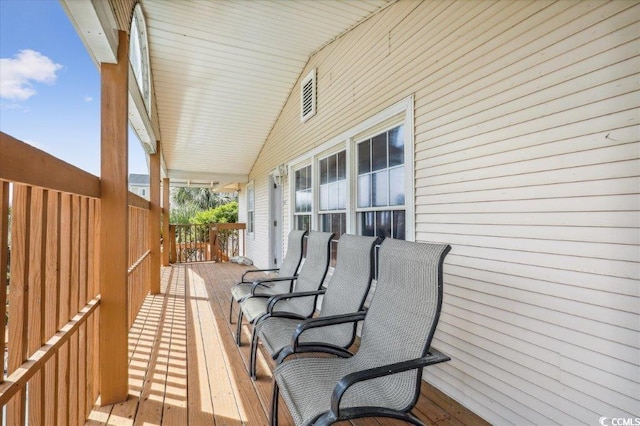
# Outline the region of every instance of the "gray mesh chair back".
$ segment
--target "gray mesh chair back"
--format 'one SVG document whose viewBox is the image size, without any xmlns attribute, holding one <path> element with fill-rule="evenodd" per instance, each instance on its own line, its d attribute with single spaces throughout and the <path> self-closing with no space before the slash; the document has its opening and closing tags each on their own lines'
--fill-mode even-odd
<svg viewBox="0 0 640 426">
<path fill-rule="evenodd" d="M 374 237 L 358 236 L 343 234 L 338 243 L 336 266 L 327 286 L 322 303 L 319 317 L 324 317 L 358 312 L 362 309 L 371 285 L 373 266 L 374 247 L 378 239 Z M 301 320 L 289 317 L 275 316 L 259 323 L 257 329 L 259 336 L 267 350 L 275 358 L 283 348 L 291 344 L 293 334 Z M 356 323 L 351 323 L 341 324 L 309 329 L 300 338 L 299 343 L 306 343 L 310 342 L 331 345 L 346 349 L 352 344 L 355 337 Z"/>
<path fill-rule="evenodd" d="M 321 317 L 357 312 L 362 309 L 371 284 L 373 261 L 372 263 L 373 247 L 378 238 L 343 234 L 339 241 L 336 265 L 321 304 L 320 313 Z M 338 346 L 346 347 L 352 343 L 354 336 L 354 324 L 342 324 L 310 330 L 306 337 L 302 337 L 301 342 L 308 341 L 330 342 Z"/>
<path fill-rule="evenodd" d="M 267 277 L 255 275 L 261 272 L 270 272 L 277 271 L 279 277 L 295 277 L 302 259 L 305 230 L 293 230 L 289 233 L 288 240 L 287 252 L 280 268 L 260 269 L 247 271 L 242 275 L 242 280 L 231 288 L 231 296 L 229 314 L 229 321 L 232 322 L 234 301 L 240 301 L 250 296 L 252 292 L 253 282 L 254 278 L 258 281 Z M 257 288 L 256 292 L 263 294 L 278 294 L 288 292 L 291 287 L 292 280 L 285 280 L 281 281 L 270 282 L 268 286 Z"/>
<path fill-rule="evenodd" d="M 328 270 L 330 258 L 330 242 L 334 235 L 332 232 L 325 232 L 311 231 L 307 239 L 307 244 L 305 261 L 301 267 L 296 281 L 294 287 L 294 292 L 302 292 L 318 290 L 322 286 Z M 289 300 L 279 303 L 276 311 L 283 311 L 291 312 L 306 316 L 311 315 L 315 309 L 315 298 L 302 298 L 304 299 Z"/>
<path fill-rule="evenodd" d="M 444 259 L 450 248 L 447 244 L 427 244 L 385 239 L 381 245 L 378 260 L 378 282 L 363 325 L 359 350 L 350 358 L 305 358 L 291 359 L 280 364 L 274 371 L 275 383 L 272 405 L 272 425 L 277 422 L 277 399 L 280 390 L 296 424 L 329 424 L 336 421 L 368 416 L 382 416 L 399 418 L 417 424 L 422 424 L 408 413 L 415 405 L 419 396 L 422 367 L 449 360 L 447 356 L 430 347 L 439 317 L 442 301 L 442 271 Z"/>
<path fill-rule="evenodd" d="M 379 254 L 377 286 L 363 325 L 360 348 L 351 360 L 361 370 L 385 364 L 390 364 L 423 356 L 429 348 L 439 317 L 442 300 L 442 254 L 448 252 L 450 246 L 442 244 L 422 244 L 390 239 L 385 239 L 381 246 Z M 356 385 L 352 392 L 357 393 L 357 387 L 362 385 L 363 390 L 377 380 L 381 382 L 377 385 L 389 390 L 388 403 L 392 408 L 401 409 L 414 404 L 420 390 L 416 385 L 420 371 L 411 371 L 384 377 Z"/>
<path fill-rule="evenodd" d="M 303 237 L 307 231 L 301 230 L 292 230 L 289 234 L 288 238 L 287 251 L 285 257 L 281 263 L 278 275 L 284 277 L 297 275 L 296 274 L 301 262 L 303 251 Z M 288 281 L 287 286 L 288 288 Z"/>
</svg>

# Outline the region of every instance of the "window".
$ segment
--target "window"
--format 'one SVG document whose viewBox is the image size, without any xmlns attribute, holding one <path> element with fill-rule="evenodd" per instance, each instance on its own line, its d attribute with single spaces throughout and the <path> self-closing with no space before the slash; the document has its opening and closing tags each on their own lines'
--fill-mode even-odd
<svg viewBox="0 0 640 426">
<path fill-rule="evenodd" d="M 291 168 L 289 191 L 291 228 L 333 232 L 337 238 L 344 233 L 414 240 L 414 207 L 413 168 L 414 159 L 413 144 L 413 118 L 414 106 L 413 97 L 409 96 L 374 115 L 350 129 L 336 136 L 288 163 Z M 335 243 L 331 256 L 335 260 Z"/>
<path fill-rule="evenodd" d="M 357 178 L 356 190 L 357 206 L 356 213 L 358 234 L 401 239 L 405 239 L 405 154 L 403 125 L 394 128 L 364 140 L 356 144 Z"/>
<path fill-rule="evenodd" d="M 255 210 L 254 189 L 253 185 L 247 186 L 247 233 L 252 234 L 254 233 L 255 219 Z"/>
<path fill-rule="evenodd" d="M 135 6 L 130 33 L 130 43 L 129 60 L 131 64 L 137 84 L 145 104 L 149 118 L 151 115 L 151 97 L 150 78 L 149 57 L 146 26 L 140 3 Z"/>
<path fill-rule="evenodd" d="M 294 214 L 294 228 L 301 230 L 303 229 L 310 230 L 311 217 L 312 211 L 312 184 L 311 165 L 295 170 L 294 177 L 294 201 L 295 205 Z"/>
<path fill-rule="evenodd" d="M 337 241 L 342 234 L 346 232 L 346 201 L 347 183 L 346 150 L 335 153 L 319 160 L 318 164 L 319 174 L 319 222 L 321 231 L 330 232 L 334 233 L 335 237 L 331 247 L 331 265 L 335 266 L 337 251 Z"/>
<path fill-rule="evenodd" d="M 141 188 L 140 190 L 140 194 L 142 197 L 146 197 L 146 188 Z"/>
</svg>

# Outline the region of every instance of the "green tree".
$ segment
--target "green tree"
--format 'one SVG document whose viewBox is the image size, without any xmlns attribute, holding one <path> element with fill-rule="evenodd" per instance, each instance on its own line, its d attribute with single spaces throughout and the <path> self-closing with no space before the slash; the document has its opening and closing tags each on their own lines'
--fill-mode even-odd
<svg viewBox="0 0 640 426">
<path fill-rule="evenodd" d="M 183 206 L 187 204 L 193 204 L 200 210 L 205 210 L 217 207 L 230 202 L 237 198 L 234 194 L 214 192 L 208 188 L 179 187 L 172 190 L 172 202 L 178 206 Z"/>
<path fill-rule="evenodd" d="M 237 222 L 238 216 L 238 205 L 237 201 L 233 201 L 226 204 L 218 206 L 218 207 L 198 212 L 190 219 L 190 223 L 195 224 L 224 223 L 233 223 Z"/>
</svg>

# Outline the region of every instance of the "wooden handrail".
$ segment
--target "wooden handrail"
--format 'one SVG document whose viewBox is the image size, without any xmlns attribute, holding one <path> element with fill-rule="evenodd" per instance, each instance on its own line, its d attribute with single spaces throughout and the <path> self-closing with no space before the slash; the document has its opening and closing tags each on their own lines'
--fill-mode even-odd
<svg viewBox="0 0 640 426">
<path fill-rule="evenodd" d="M 0 180 L 4 180 L 29 185 L 95 198 L 100 198 L 100 179 L 95 176 L 10 136 L 3 132 L 0 132 Z"/>
<path fill-rule="evenodd" d="M 150 202 L 136 194 L 129 192 L 128 195 L 128 204 L 129 206 L 143 209 L 148 210 L 150 209 Z"/>
</svg>

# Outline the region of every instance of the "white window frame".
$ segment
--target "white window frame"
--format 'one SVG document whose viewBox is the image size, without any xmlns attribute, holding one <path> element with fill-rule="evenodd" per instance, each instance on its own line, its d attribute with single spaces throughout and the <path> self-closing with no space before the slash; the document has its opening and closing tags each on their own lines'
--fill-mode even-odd
<svg viewBox="0 0 640 426">
<path fill-rule="evenodd" d="M 409 234 L 412 242 L 415 238 L 415 234 L 413 230 L 413 220 L 409 221 L 408 197 L 410 192 L 411 201 L 413 201 L 413 167 L 411 167 L 410 175 L 408 179 L 409 170 L 407 160 L 408 156 L 411 156 L 411 166 L 413 163 L 413 145 L 407 146 L 408 140 L 406 136 L 406 126 L 404 118 L 400 114 L 382 122 L 365 132 L 350 139 L 351 151 L 353 153 L 351 167 L 352 165 L 353 176 L 351 176 L 353 208 L 349 212 L 352 218 L 353 233 L 357 234 L 358 228 L 357 217 L 358 213 L 369 211 L 390 211 L 401 210 L 405 211 L 405 239 L 409 240 Z M 403 126 L 404 146 L 404 178 L 405 200 L 404 204 L 400 206 L 389 205 L 385 206 L 380 206 L 358 207 L 357 200 L 358 193 L 357 192 L 358 168 L 357 148 L 358 144 L 376 136 L 387 132 L 399 126 Z M 410 235 L 408 230 L 410 221 L 412 223 Z"/>
<path fill-rule="evenodd" d="M 289 210 L 290 228 L 293 230 L 295 205 L 294 171 L 310 164 L 312 168 L 312 206 L 311 229 L 319 229 L 319 175 L 318 164 L 319 160 L 333 153 L 346 149 L 347 162 L 346 227 L 347 232 L 353 234 L 357 233 L 357 202 L 356 198 L 357 169 L 356 142 L 362 140 L 402 124 L 404 137 L 405 173 L 405 240 L 410 241 L 415 241 L 415 218 L 414 153 L 415 148 L 414 135 L 414 99 L 412 95 L 383 110 L 359 124 L 287 163 L 292 171 L 289 175 L 289 192 L 292 202 Z"/>
<path fill-rule="evenodd" d="M 309 226 L 311 231 L 317 229 L 317 216 L 315 212 L 317 204 L 317 192 L 315 188 L 317 179 L 316 174 L 316 168 L 312 162 L 308 159 L 304 161 L 290 166 L 289 181 L 289 190 L 291 203 L 290 212 L 290 229 L 293 229 L 296 222 L 296 216 L 301 215 L 296 213 L 296 197 L 295 176 L 297 171 L 310 166 L 311 180 L 311 206 Z"/>
<path fill-rule="evenodd" d="M 148 116 L 151 117 L 151 104 L 151 95 L 152 91 L 151 86 L 151 79 L 149 53 L 146 22 L 142 9 L 142 5 L 138 2 L 135 6 L 131 23 L 130 36 L 130 47 L 129 58 L 136 82 L 140 93 L 147 111 Z"/>
<path fill-rule="evenodd" d="M 251 239 L 255 239 L 255 188 L 254 181 L 251 181 L 246 188 L 246 198 L 247 220 L 247 236 L 251 238 Z M 254 209 L 250 209 L 251 206 Z"/>
<path fill-rule="evenodd" d="M 350 153 L 345 140 L 345 142 L 336 145 L 325 151 L 317 154 L 313 157 L 313 161 L 316 171 L 314 175 L 314 180 L 312 188 L 314 206 L 318 207 L 314 209 L 313 214 L 317 228 L 315 229 L 320 229 L 320 215 L 324 214 L 341 213 L 346 213 L 346 229 L 349 230 L 349 212 L 352 204 L 350 194 L 351 194 L 350 175 Z M 321 195 L 320 192 L 320 161 L 330 156 L 335 155 L 341 151 L 345 151 L 346 161 L 346 168 L 345 209 L 328 210 L 320 210 L 321 205 L 320 200 Z"/>
</svg>

